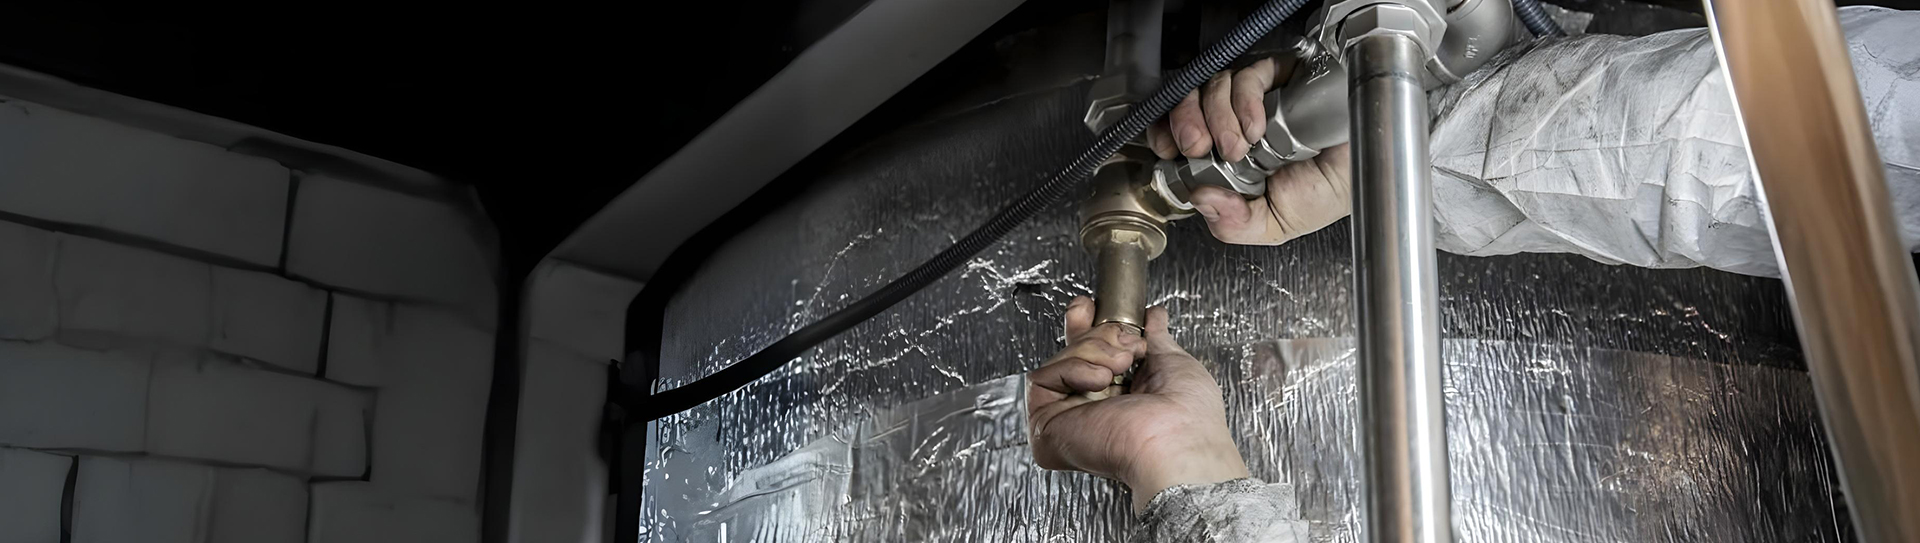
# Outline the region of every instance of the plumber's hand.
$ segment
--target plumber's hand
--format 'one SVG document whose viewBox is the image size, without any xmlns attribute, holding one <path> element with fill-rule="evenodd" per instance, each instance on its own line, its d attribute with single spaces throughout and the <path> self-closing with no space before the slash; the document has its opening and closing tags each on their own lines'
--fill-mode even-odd
<svg viewBox="0 0 1920 543">
<path fill-rule="evenodd" d="M 1221 390 L 1201 363 L 1177 345 L 1168 333 L 1168 314 L 1162 307 L 1150 310 L 1145 338 L 1136 337 L 1116 324 L 1091 328 L 1095 305 L 1089 298 L 1077 297 L 1068 306 L 1065 319 L 1068 347 L 1029 375 L 1028 399 L 1030 442 L 1036 463 L 1045 469 L 1082 471 L 1120 480 L 1132 490 L 1134 511 L 1140 512 L 1155 494 L 1174 485 L 1214 483 L 1249 476 L 1227 427 Z M 1086 393 L 1104 390 L 1140 356 L 1146 361 L 1135 373 L 1129 393 L 1101 400 L 1088 399 Z"/>
<path fill-rule="evenodd" d="M 1312 160 L 1287 164 L 1269 177 L 1266 196 L 1250 200 L 1221 187 L 1205 186 L 1196 188 L 1190 198 L 1216 238 L 1228 243 L 1251 245 L 1277 245 L 1322 228 L 1350 214 L 1350 161 L 1346 144 L 1324 150 Z M 1281 77 L 1276 61 L 1268 58 L 1235 72 L 1221 72 L 1175 107 L 1168 118 L 1149 129 L 1149 142 L 1155 153 L 1165 160 L 1179 156 L 1204 157 L 1215 151 L 1225 160 L 1234 161 L 1246 157 L 1250 143 L 1265 136 L 1267 124 L 1263 96 Z"/>
</svg>

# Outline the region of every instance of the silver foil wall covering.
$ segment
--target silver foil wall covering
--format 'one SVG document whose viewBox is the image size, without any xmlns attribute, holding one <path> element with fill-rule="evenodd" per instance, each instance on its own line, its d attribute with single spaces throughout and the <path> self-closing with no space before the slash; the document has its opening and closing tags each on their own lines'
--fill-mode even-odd
<svg viewBox="0 0 1920 543">
<path fill-rule="evenodd" d="M 1707 270 L 1652 270 L 1602 265 L 1571 254 L 1474 258 L 1442 254 L 1439 262 L 1455 526 L 1462 541 L 1840 541 L 1850 537 L 1780 283 Z M 1123 487 L 1103 479 L 1036 469 L 1025 448 L 1024 374 L 1061 347 L 1060 312 L 1068 298 L 1089 292 L 1089 263 L 1075 240 L 1073 201 L 1062 205 L 936 285 L 747 388 L 651 426 L 642 519 L 643 541 L 1101 541 L 1122 539 L 1131 522 Z M 1077 85 L 1035 91 L 928 119 L 852 150 L 801 194 L 720 248 L 668 305 L 661 349 L 661 389 L 704 376 L 906 271 L 1024 191 L 1089 138 L 1079 121 L 1085 87 Z M 1294 483 L 1296 504 L 1318 541 L 1362 541 L 1356 455 L 1349 242 L 1345 222 L 1281 247 L 1226 246 L 1190 221 L 1174 225 L 1167 253 L 1152 265 L 1152 287 L 1173 315 L 1174 335 L 1211 367 L 1223 385 L 1236 438 L 1256 477 Z"/>
</svg>

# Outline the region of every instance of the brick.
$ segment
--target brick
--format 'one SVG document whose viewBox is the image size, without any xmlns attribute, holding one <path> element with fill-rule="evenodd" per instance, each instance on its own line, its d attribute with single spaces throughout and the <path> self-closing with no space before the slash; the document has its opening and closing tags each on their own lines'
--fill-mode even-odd
<svg viewBox="0 0 1920 543">
<path fill-rule="evenodd" d="M 10 223 L 0 223 L 0 274 L 0 339 L 25 340 L 43 339 L 52 336 L 58 321 L 58 307 L 53 284 L 54 240 L 49 232 Z"/>
<path fill-rule="evenodd" d="M 479 516 L 472 506 L 418 498 L 396 497 L 365 482 L 332 482 L 312 485 L 311 522 L 307 542 L 312 543 L 476 543 L 479 539 Z"/>
<path fill-rule="evenodd" d="M 65 481 L 74 461 L 73 457 L 0 447 L 0 528 L 0 543 L 36 543 L 55 542 L 61 539 L 61 512 L 65 491 Z"/>
<path fill-rule="evenodd" d="M 259 469 L 220 469 L 217 474 L 210 543 L 301 543 L 305 541 L 308 504 L 307 486 L 304 481 L 286 475 Z"/>
<path fill-rule="evenodd" d="M 13 99 L 0 108 L 0 180 L 0 211 L 64 223 L 99 227 L 264 265 L 276 265 L 280 256 L 290 172 L 274 161 L 227 152 L 211 145 L 179 139 Z"/>
<path fill-rule="evenodd" d="M 113 451 L 140 451 L 145 433 L 147 387 L 150 368 L 148 356 L 127 352 L 92 352 L 50 344 L 0 343 L 0 444 L 41 448 L 68 448 Z"/>
<path fill-rule="evenodd" d="M 315 373 L 318 365 L 325 322 L 327 292 L 271 274 L 216 267 L 212 270 L 211 348 L 307 374 Z"/>
<path fill-rule="evenodd" d="M 321 394 L 318 409 L 322 416 L 315 420 L 313 463 L 310 471 L 314 474 L 337 477 L 359 477 L 366 474 L 369 460 L 368 442 L 371 426 L 372 409 L 366 394 Z"/>
<path fill-rule="evenodd" d="M 398 341 L 394 327 L 394 304 L 336 293 L 331 295 L 333 306 L 329 322 L 326 379 L 363 386 L 378 386 L 383 383 L 384 365 L 382 354 L 390 343 Z"/>
<path fill-rule="evenodd" d="M 395 305 L 391 334 L 377 352 L 385 375 L 374 412 L 372 480 L 381 487 L 410 495 L 473 504 L 478 491 L 482 431 L 493 362 L 493 337 L 447 312 L 410 305 Z"/>
<path fill-rule="evenodd" d="M 58 254 L 55 275 L 63 339 L 90 346 L 113 346 L 118 338 L 144 338 L 184 345 L 205 345 L 208 333 L 211 268 L 206 264 L 148 250 L 128 247 L 77 236 L 58 235 Z"/>
<path fill-rule="evenodd" d="M 521 542 L 565 541 L 574 542 L 597 540 L 605 503 L 607 471 L 597 451 L 597 438 L 607 376 L 607 364 L 536 338 L 529 343 L 515 441 L 513 492 L 511 505 L 510 540 Z"/>
<path fill-rule="evenodd" d="M 73 518 L 73 543 L 119 543 L 137 541 L 144 543 L 202 543 L 213 511 L 214 493 L 214 469 L 205 466 L 157 461 L 138 461 L 98 457 L 82 457 L 75 487 Z"/>
<path fill-rule="evenodd" d="M 642 286 L 639 282 L 600 273 L 567 264 L 548 261 L 536 269 L 529 280 L 527 303 L 530 335 L 603 361 L 622 357 L 624 353 L 624 337 L 627 308 Z"/>
<path fill-rule="evenodd" d="M 365 462 L 341 457 L 341 451 L 364 447 L 357 436 L 363 435 L 368 401 L 364 392 L 315 380 L 200 359 L 167 359 L 156 362 L 151 384 L 146 449 L 155 454 L 279 468 L 292 471 L 342 477 L 360 476 Z"/>
<path fill-rule="evenodd" d="M 422 299 L 456 305 L 479 317 L 493 319 L 495 291 L 495 261 L 490 234 L 483 223 L 450 203 L 428 200 L 325 176 L 304 177 L 298 187 L 286 266 L 290 273 L 331 285 L 408 299 Z"/>
<path fill-rule="evenodd" d="M 290 476 L 259 469 L 223 468 L 161 460 L 82 457 L 75 489 L 73 521 L 75 543 L 116 543 L 134 541 L 148 543 L 302 543 L 306 527 L 307 496 L 304 482 Z"/>
</svg>

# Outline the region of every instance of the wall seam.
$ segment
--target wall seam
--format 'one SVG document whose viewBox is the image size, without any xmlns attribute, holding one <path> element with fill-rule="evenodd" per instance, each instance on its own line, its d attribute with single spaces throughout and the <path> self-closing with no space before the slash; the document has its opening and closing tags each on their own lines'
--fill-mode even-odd
<svg viewBox="0 0 1920 543">
<path fill-rule="evenodd" d="M 296 201 L 302 179 L 297 170 L 289 169 L 289 176 L 283 222 L 282 235 L 280 245 L 280 252 L 277 264 L 277 269 L 280 274 L 286 275 L 288 258 L 291 251 L 291 235 L 294 225 Z"/>
<path fill-rule="evenodd" d="M 302 480 L 326 481 L 331 480 L 358 480 L 353 477 L 330 476 L 273 466 L 156 454 L 140 451 L 118 451 L 82 448 L 41 447 L 5 445 L 14 449 L 66 456 L 78 456 L 108 458 L 132 461 L 156 461 L 225 469 L 257 469 L 280 475 Z"/>
<path fill-rule="evenodd" d="M 79 456 L 70 456 L 71 463 L 65 479 L 60 512 L 60 543 L 71 543 L 73 536 L 73 522 L 74 508 L 77 489 L 77 476 L 79 471 L 81 459 Z"/>
<path fill-rule="evenodd" d="M 116 244 L 121 246 L 152 251 L 205 264 L 242 271 L 267 273 L 314 288 L 371 300 L 390 302 L 447 310 L 477 323 L 483 321 L 471 315 L 472 307 L 432 299 L 367 291 L 320 282 L 282 269 L 250 262 L 234 257 L 178 245 L 155 239 L 100 227 L 55 221 L 0 211 L 0 222 L 8 222 L 41 230 Z M 494 331 L 494 326 L 479 325 L 483 330 Z"/>
<path fill-rule="evenodd" d="M 330 334 L 335 304 L 335 293 L 328 292 L 323 312 L 319 340 L 319 347 L 314 377 L 321 380 L 327 380 L 326 373 L 329 367 L 330 351 Z"/>
</svg>

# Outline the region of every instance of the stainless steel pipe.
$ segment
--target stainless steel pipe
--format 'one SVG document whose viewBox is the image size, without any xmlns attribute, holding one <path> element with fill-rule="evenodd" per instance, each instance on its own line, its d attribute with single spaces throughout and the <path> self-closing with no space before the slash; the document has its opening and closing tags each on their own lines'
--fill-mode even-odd
<svg viewBox="0 0 1920 543">
<path fill-rule="evenodd" d="M 1768 208 L 1774 240 L 1814 389 L 1854 523 L 1861 541 L 1920 542 L 1920 286 L 1900 238 L 1878 154 L 1832 3 L 1826 0 L 1711 0 L 1707 4 L 1714 35 L 1738 108 L 1749 151 Z"/>
<path fill-rule="evenodd" d="M 1344 55 L 1350 87 L 1353 175 L 1353 234 L 1358 325 L 1358 352 L 1366 497 L 1371 541 L 1451 542 L 1450 497 L 1442 396 L 1442 372 L 1438 334 L 1438 305 L 1428 137 L 1428 107 L 1421 80 L 1426 52 L 1416 40 L 1401 34 L 1371 34 L 1349 42 Z"/>
</svg>

